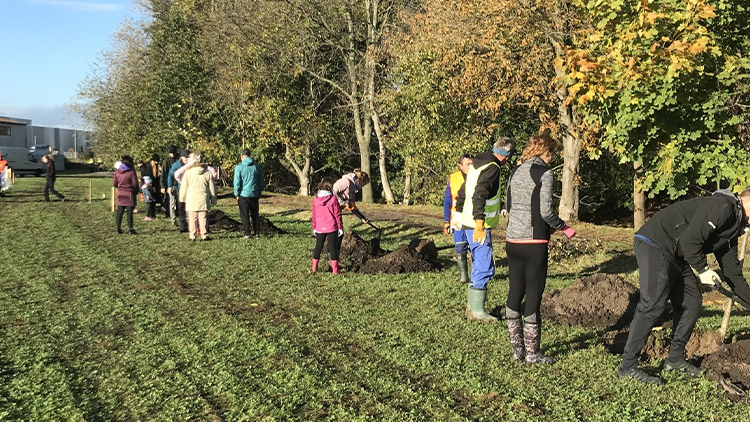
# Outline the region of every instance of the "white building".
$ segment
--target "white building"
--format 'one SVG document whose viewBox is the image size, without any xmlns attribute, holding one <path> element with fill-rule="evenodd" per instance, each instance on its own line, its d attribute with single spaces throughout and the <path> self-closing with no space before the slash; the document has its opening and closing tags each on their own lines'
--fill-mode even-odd
<svg viewBox="0 0 750 422">
<path fill-rule="evenodd" d="M 27 143 L 31 132 L 31 120 L 5 117 L 0 116 L 0 146 L 17 147 L 29 147 Z"/>
<path fill-rule="evenodd" d="M 64 154 L 68 158 L 77 158 L 78 154 L 93 147 L 93 133 L 88 131 L 31 125 L 32 120 L 0 116 L 0 146 L 24 147 L 30 148 L 36 145 L 49 145 L 52 151 L 56 151 L 60 154 Z"/>
</svg>

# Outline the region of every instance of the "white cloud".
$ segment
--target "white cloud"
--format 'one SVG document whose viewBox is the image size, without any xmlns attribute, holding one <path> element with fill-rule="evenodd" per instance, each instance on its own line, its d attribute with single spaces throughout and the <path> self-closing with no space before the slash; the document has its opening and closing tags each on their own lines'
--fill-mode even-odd
<svg viewBox="0 0 750 422">
<path fill-rule="evenodd" d="M 32 125 L 40 126 L 70 128 L 71 129 L 90 129 L 89 125 L 83 119 L 81 115 L 70 111 L 67 107 L 61 106 L 53 106 L 49 107 L 43 106 L 21 107 L 14 107 L 0 106 L 0 116 L 12 118 L 27 119 L 32 120 Z"/>
<path fill-rule="evenodd" d="M 65 0 L 30 0 L 31 4 L 55 6 L 81 11 L 111 12 L 120 10 L 123 6 L 116 4 L 92 2 L 71 1 Z"/>
</svg>

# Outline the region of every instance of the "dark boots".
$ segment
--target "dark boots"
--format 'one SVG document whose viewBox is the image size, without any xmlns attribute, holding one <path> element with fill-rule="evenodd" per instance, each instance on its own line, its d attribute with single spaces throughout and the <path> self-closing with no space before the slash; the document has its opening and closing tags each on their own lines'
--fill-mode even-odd
<svg viewBox="0 0 750 422">
<path fill-rule="evenodd" d="M 456 260 L 460 275 L 459 283 L 468 283 L 469 281 L 468 262 L 467 253 L 456 253 Z"/>
<path fill-rule="evenodd" d="M 523 342 L 525 349 L 525 362 L 529 364 L 535 364 L 539 363 L 546 364 L 552 364 L 558 360 L 553 357 L 546 356 L 540 352 L 540 346 L 541 328 L 540 324 L 532 324 L 524 321 L 523 328 Z"/>
<path fill-rule="evenodd" d="M 524 338 L 523 321 L 519 318 L 514 319 L 506 319 L 510 341 L 513 351 L 513 359 L 524 362 L 525 357 Z"/>
</svg>

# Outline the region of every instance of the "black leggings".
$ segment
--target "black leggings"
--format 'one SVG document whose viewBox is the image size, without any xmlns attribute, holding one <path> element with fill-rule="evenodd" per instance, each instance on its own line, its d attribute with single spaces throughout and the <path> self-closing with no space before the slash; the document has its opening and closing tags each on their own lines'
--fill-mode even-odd
<svg viewBox="0 0 750 422">
<path fill-rule="evenodd" d="M 523 244 L 506 242 L 506 249 L 508 260 L 509 277 L 510 287 L 506 307 L 511 311 L 518 313 L 523 312 L 524 319 L 531 323 L 541 323 L 540 310 L 542 296 L 546 283 L 548 264 L 548 243 L 537 243 Z M 522 310 L 522 303 L 525 297 L 525 304 Z"/>
<path fill-rule="evenodd" d="M 127 222 L 129 230 L 133 230 L 133 211 L 134 207 L 118 206 L 116 214 L 116 218 L 117 230 L 120 231 L 121 229 L 121 225 L 122 221 L 123 213 L 127 212 Z"/>
<path fill-rule="evenodd" d="M 338 260 L 339 251 L 338 232 L 333 232 L 329 233 L 315 233 L 316 241 L 316 245 L 313 254 L 313 259 L 319 259 L 325 242 L 327 241 L 327 243 L 330 260 Z"/>
</svg>

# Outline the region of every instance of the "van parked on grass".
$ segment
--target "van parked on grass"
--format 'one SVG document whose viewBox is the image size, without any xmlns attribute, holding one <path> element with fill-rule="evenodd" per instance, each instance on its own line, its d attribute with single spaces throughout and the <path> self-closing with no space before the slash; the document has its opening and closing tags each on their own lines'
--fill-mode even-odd
<svg viewBox="0 0 750 422">
<path fill-rule="evenodd" d="M 12 168 L 16 175 L 32 174 L 38 177 L 42 175 L 43 171 L 43 163 L 25 148 L 15 147 L 8 147 L 0 146 L 0 154 L 7 160 L 9 168 Z"/>
</svg>

